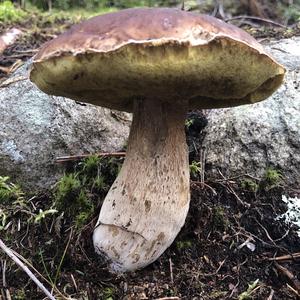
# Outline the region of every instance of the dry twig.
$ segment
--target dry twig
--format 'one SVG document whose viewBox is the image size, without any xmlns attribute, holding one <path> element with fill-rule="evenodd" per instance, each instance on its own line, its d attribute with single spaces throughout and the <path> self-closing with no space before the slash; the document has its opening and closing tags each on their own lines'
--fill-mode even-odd
<svg viewBox="0 0 300 300">
<path fill-rule="evenodd" d="M 294 253 L 287 255 L 285 255 L 277 257 L 268 258 L 267 260 L 272 261 L 282 261 L 291 260 L 300 259 L 300 252 L 296 253 Z"/>
<path fill-rule="evenodd" d="M 300 298 L 300 293 L 288 284 L 287 283 L 287 288 L 292 291 L 295 295 L 297 295 L 298 298 Z"/>
<path fill-rule="evenodd" d="M 259 17 L 243 15 L 241 16 L 237 16 L 229 18 L 226 19 L 225 22 L 229 22 L 233 20 L 249 19 L 251 20 L 260 21 L 266 23 L 272 24 L 272 25 L 284 28 L 288 27 L 284 25 L 277 22 L 273 21 L 272 20 Z"/>
<path fill-rule="evenodd" d="M 16 77 L 10 78 L 6 80 L 0 84 L 0 88 L 3 88 L 8 86 L 14 83 L 28 79 L 28 77 L 26 76 L 20 76 Z"/>
<path fill-rule="evenodd" d="M 37 278 L 29 269 L 26 265 L 24 265 L 18 257 L 13 253 L 11 249 L 6 246 L 0 238 L 0 248 L 17 264 L 22 270 L 26 272 L 26 273 L 36 284 L 46 295 L 49 299 L 54 300 L 56 299 L 54 297 L 45 287 Z"/>
<path fill-rule="evenodd" d="M 249 208 L 250 206 L 250 204 L 243 201 L 241 199 L 236 193 L 231 186 L 230 182 L 227 180 L 220 170 L 218 170 L 218 171 L 221 176 L 227 183 L 227 185 L 225 186 L 229 191 L 230 192 L 231 192 L 242 206 Z"/>
<path fill-rule="evenodd" d="M 103 152 L 103 153 L 85 154 L 82 155 L 68 156 L 57 157 L 56 160 L 57 163 L 61 163 L 71 161 L 75 161 L 79 160 L 95 155 L 101 157 L 113 156 L 114 157 L 122 157 L 126 155 L 126 152 Z"/>
<path fill-rule="evenodd" d="M 274 291 L 272 288 L 271 291 L 267 299 L 268 300 L 272 300 L 274 295 Z"/>
<path fill-rule="evenodd" d="M 300 282 L 294 274 L 286 268 L 281 265 L 279 265 L 276 261 L 275 263 L 275 267 L 279 270 L 281 274 L 288 278 L 293 285 L 295 289 L 296 289 L 299 294 L 300 292 Z"/>
<path fill-rule="evenodd" d="M 169 258 L 169 262 L 170 272 L 170 279 L 172 284 L 174 284 L 173 269 L 173 264 L 171 258 Z"/>
</svg>

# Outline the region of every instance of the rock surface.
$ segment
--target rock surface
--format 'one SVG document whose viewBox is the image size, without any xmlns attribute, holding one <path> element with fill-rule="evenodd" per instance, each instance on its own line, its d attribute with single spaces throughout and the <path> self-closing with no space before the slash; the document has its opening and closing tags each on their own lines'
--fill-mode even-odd
<svg viewBox="0 0 300 300">
<path fill-rule="evenodd" d="M 227 177 L 244 174 L 249 174 L 261 177 L 267 168 L 274 168 L 282 171 L 289 185 L 300 185 L 300 73 L 300 37 L 270 42 L 265 47 L 278 61 L 286 67 L 287 71 L 285 82 L 275 94 L 267 100 L 253 105 L 248 105 L 227 109 L 213 110 L 208 113 L 208 125 L 204 132 L 203 146 L 206 150 L 206 175 L 211 177 L 218 174 L 218 169 Z"/>
<path fill-rule="evenodd" d="M 49 188 L 62 174 L 63 168 L 55 163 L 55 158 L 59 156 L 87 153 L 94 153 L 102 151 L 118 151 L 125 145 L 129 132 L 130 118 L 128 114 L 80 103 L 61 97 L 48 96 L 40 91 L 27 79 L 10 84 L 6 87 L 0 89 L 0 176 L 10 176 L 15 182 L 19 182 L 25 189 L 41 189 Z M 21 68 L 13 75 L 13 79 L 28 77 L 29 62 Z"/>
</svg>

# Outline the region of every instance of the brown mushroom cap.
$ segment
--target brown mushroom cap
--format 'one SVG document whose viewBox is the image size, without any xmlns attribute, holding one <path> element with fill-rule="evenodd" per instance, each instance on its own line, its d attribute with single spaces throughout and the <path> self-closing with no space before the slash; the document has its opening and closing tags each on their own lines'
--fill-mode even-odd
<svg viewBox="0 0 300 300">
<path fill-rule="evenodd" d="M 55 39 L 45 44 L 35 57 L 30 76 L 31 80 L 44 92 L 119 110 L 132 111 L 133 99 L 149 97 L 161 98 L 164 102 L 179 102 L 183 99 L 189 100 L 190 108 L 211 108 L 233 106 L 261 101 L 272 94 L 282 82 L 285 71 L 272 57 L 265 53 L 260 44 L 246 32 L 213 17 L 167 8 L 139 8 L 125 10 L 95 17 L 75 26 Z"/>
</svg>

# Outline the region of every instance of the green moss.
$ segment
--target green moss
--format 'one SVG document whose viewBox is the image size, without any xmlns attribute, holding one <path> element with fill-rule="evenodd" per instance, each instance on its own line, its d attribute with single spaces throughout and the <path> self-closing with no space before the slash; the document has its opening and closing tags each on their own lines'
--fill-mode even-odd
<svg viewBox="0 0 300 300">
<path fill-rule="evenodd" d="M 57 189 L 55 194 L 56 204 L 57 209 L 62 210 L 66 210 L 69 206 L 79 194 L 80 193 L 81 183 L 76 173 L 72 173 L 70 174 L 65 174 L 58 183 Z"/>
<path fill-rule="evenodd" d="M 13 295 L 12 293 L 12 300 L 23 300 L 23 299 L 25 300 L 26 298 L 26 294 L 24 289 L 21 289 L 19 290 L 14 291 Z"/>
<path fill-rule="evenodd" d="M 120 164 L 119 160 L 115 158 L 110 158 L 107 163 L 107 165 L 110 175 L 114 177 L 118 177 L 117 176 L 119 173 L 121 169 L 122 165 L 123 164 Z"/>
<path fill-rule="evenodd" d="M 37 209 L 33 204 L 32 206 L 32 201 L 36 196 L 32 197 L 25 195 L 19 186 L 11 182 L 10 181 L 9 177 L 0 177 L 0 231 L 4 232 L 12 230 L 17 227 L 19 231 L 22 227 L 26 227 L 30 224 L 40 224 L 44 220 L 57 213 L 57 210 L 53 209 L 53 207 L 45 207 Z M 6 241 L 9 237 L 8 233 Z"/>
<path fill-rule="evenodd" d="M 102 293 L 103 295 L 103 299 L 106 300 L 111 300 L 115 299 L 113 298 L 116 292 L 115 288 L 111 287 L 108 287 L 104 288 Z"/>
<path fill-rule="evenodd" d="M 259 280 L 258 279 L 253 282 L 254 283 L 248 284 L 248 287 L 246 291 L 242 293 L 238 296 L 238 300 L 247 300 L 252 299 L 252 294 L 254 293 L 258 286 L 259 282 Z"/>
<path fill-rule="evenodd" d="M 98 174 L 99 166 L 101 159 L 99 156 L 94 155 L 85 159 L 82 163 L 82 172 L 86 175 L 90 177 L 94 177 Z"/>
<path fill-rule="evenodd" d="M 121 167 L 120 161 L 114 158 L 101 158 L 95 155 L 89 157 L 78 163 L 74 167 L 70 172 L 64 175 L 58 183 L 55 192 L 55 208 L 69 218 L 74 224 L 77 229 L 82 228 L 89 220 L 93 214 L 96 205 L 100 198 L 104 197 L 110 186 L 117 175 Z"/>
<path fill-rule="evenodd" d="M 105 178 L 102 176 L 97 175 L 96 178 L 94 178 L 92 187 L 93 189 L 107 191 L 109 187 L 105 182 Z"/>
<path fill-rule="evenodd" d="M 201 171 L 201 162 L 191 161 L 193 162 L 189 165 L 190 173 L 192 178 L 196 178 L 200 175 Z"/>
<path fill-rule="evenodd" d="M 2 209 L 0 209 L 0 231 L 4 229 L 7 223 L 8 216 L 6 212 Z"/>
<path fill-rule="evenodd" d="M 9 177 L 4 177 L 0 176 L 0 204 L 9 204 L 17 200 L 21 200 L 23 196 L 23 193 L 20 187 L 17 185 L 10 182 L 9 181 Z"/>
<path fill-rule="evenodd" d="M 76 213 L 78 213 L 75 218 L 75 222 L 76 228 L 80 228 L 84 225 L 85 225 L 90 216 L 94 213 L 94 206 L 90 199 L 87 197 L 86 193 L 82 190 L 79 195 L 77 199 L 78 203 L 78 207 L 80 207 L 80 211 L 79 214 L 76 210 Z"/>
<path fill-rule="evenodd" d="M 280 171 L 272 168 L 268 168 L 265 173 L 264 178 L 264 179 L 269 186 L 278 186 L 281 182 L 282 184 L 283 176 Z"/>
<path fill-rule="evenodd" d="M 188 129 L 192 124 L 193 126 L 193 124 L 195 120 L 193 119 L 188 118 L 188 119 L 185 120 L 185 127 Z"/>
<path fill-rule="evenodd" d="M 258 191 L 259 185 L 253 180 L 249 179 L 245 179 L 241 181 L 241 186 L 243 189 L 254 193 Z"/>
<path fill-rule="evenodd" d="M 72 174 L 72 173 L 63 176 L 58 185 L 55 197 L 55 208 L 59 211 L 64 212 L 66 216 L 71 218 L 75 222 L 76 228 L 81 228 L 94 211 L 94 206 L 91 200 L 87 195 L 87 192 L 85 187 L 80 180 L 78 174 Z M 87 178 L 84 175 L 83 178 Z"/>
<path fill-rule="evenodd" d="M 179 250 L 183 250 L 191 248 L 193 244 L 192 243 L 190 240 L 186 240 L 182 241 L 177 241 L 176 244 L 176 248 Z"/>
<path fill-rule="evenodd" d="M 214 227 L 221 230 L 225 230 L 227 229 L 229 225 L 229 221 L 224 211 L 223 207 L 218 206 L 214 206 L 212 210 L 212 222 Z"/>
<path fill-rule="evenodd" d="M 265 173 L 260 183 L 260 189 L 268 191 L 269 190 L 280 186 L 283 182 L 284 177 L 283 176 L 280 171 L 272 168 L 268 168 L 265 172 Z"/>
</svg>

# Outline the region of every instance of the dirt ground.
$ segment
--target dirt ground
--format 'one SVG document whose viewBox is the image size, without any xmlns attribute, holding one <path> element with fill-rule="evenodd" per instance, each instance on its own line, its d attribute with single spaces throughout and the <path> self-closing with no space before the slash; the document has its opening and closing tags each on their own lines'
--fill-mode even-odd
<svg viewBox="0 0 300 300">
<path fill-rule="evenodd" d="M 1 239 L 12 249 L 26 258 L 26 264 L 35 268 L 34 272 L 50 291 L 52 286 L 57 299 L 188 299 L 236 299 L 240 300 L 251 299 L 283 300 L 300 299 L 300 239 L 295 226 L 285 222 L 277 217 L 287 211 L 287 206 L 282 200 L 282 195 L 300 197 L 300 192 L 287 185 L 283 179 L 275 184 L 268 183 L 268 178 L 252 178 L 244 174 L 234 178 L 220 178 L 211 182 L 208 177 L 202 183 L 197 175 L 192 177 L 191 188 L 192 197 L 190 210 L 185 225 L 171 247 L 155 262 L 143 270 L 128 274 L 111 274 L 105 264 L 94 252 L 91 236 L 106 190 L 91 191 L 89 195 L 96 209 L 80 229 L 75 228 L 72 220 L 56 214 L 47 216 L 36 222 L 36 217 L 40 210 L 45 211 L 53 207 L 55 191 L 37 195 L 21 195 L 16 201 L 9 204 L 0 202 L 0 215 L 4 210 L 9 216 L 5 226 L 0 231 Z M 70 26 L 74 22 L 68 19 L 59 19 L 49 22 L 33 16 L 34 18 L 12 26 L 21 27 L 24 32 L 21 38 L 0 55 L 0 85 L 21 64 L 35 54 L 39 46 Z M 45 299 L 44 295 L 26 274 L 15 265 L 8 257 L 1 253 L 0 280 L 0 299 Z M 243 24 L 245 28 L 259 39 L 287 37 L 300 34 L 299 23 L 287 28 L 268 26 L 251 27 L 247 24 Z M 108 165 L 101 161 L 103 174 L 108 186 L 112 183 L 115 175 L 110 173 Z M 205 119 L 200 112 L 195 112 L 193 116 L 199 121 L 200 126 L 205 126 Z M 193 145 L 193 127 L 187 129 L 189 145 Z M 190 161 L 199 159 L 196 152 L 191 152 Z M 7 26 L 0 24 L 0 33 L 5 31 Z M 71 170 L 77 169 L 72 163 Z"/>
<path fill-rule="evenodd" d="M 143 270 L 127 274 L 111 274 L 102 260 L 95 255 L 92 243 L 92 234 L 94 225 L 101 206 L 98 200 L 104 198 L 105 192 L 90 194 L 97 208 L 86 224 L 78 231 L 70 219 L 55 215 L 49 217 L 38 223 L 28 222 L 28 213 L 50 208 L 54 199 L 52 194 L 35 196 L 26 202 L 35 209 L 28 210 L 14 207 L 14 211 L 10 226 L 4 232 L 2 237 L 9 246 L 28 260 L 26 263 L 34 266 L 40 274 L 39 278 L 47 286 L 55 286 L 54 293 L 58 299 L 114 299 L 253 299 L 298 299 L 300 290 L 300 262 L 299 257 L 300 239 L 296 232 L 297 228 L 277 218 L 288 209 L 281 199 L 281 195 L 300 196 L 298 191 L 286 188 L 283 183 L 269 189 L 264 180 L 257 181 L 258 189 L 253 191 L 246 187 L 241 188 L 247 176 L 236 178 L 215 180 L 213 183 L 208 180 L 203 183 L 193 180 L 191 184 L 192 197 L 190 210 L 185 225 L 173 244 L 157 261 Z M 44 299 L 43 295 L 30 278 L 5 256 L 1 255 L 2 271 L 5 281 L 2 285 L 2 299 L 8 299 L 7 292 L 14 299 Z M 7 263 L 4 271 L 3 261 Z M 108 184 L 114 179 L 109 177 Z"/>
</svg>

